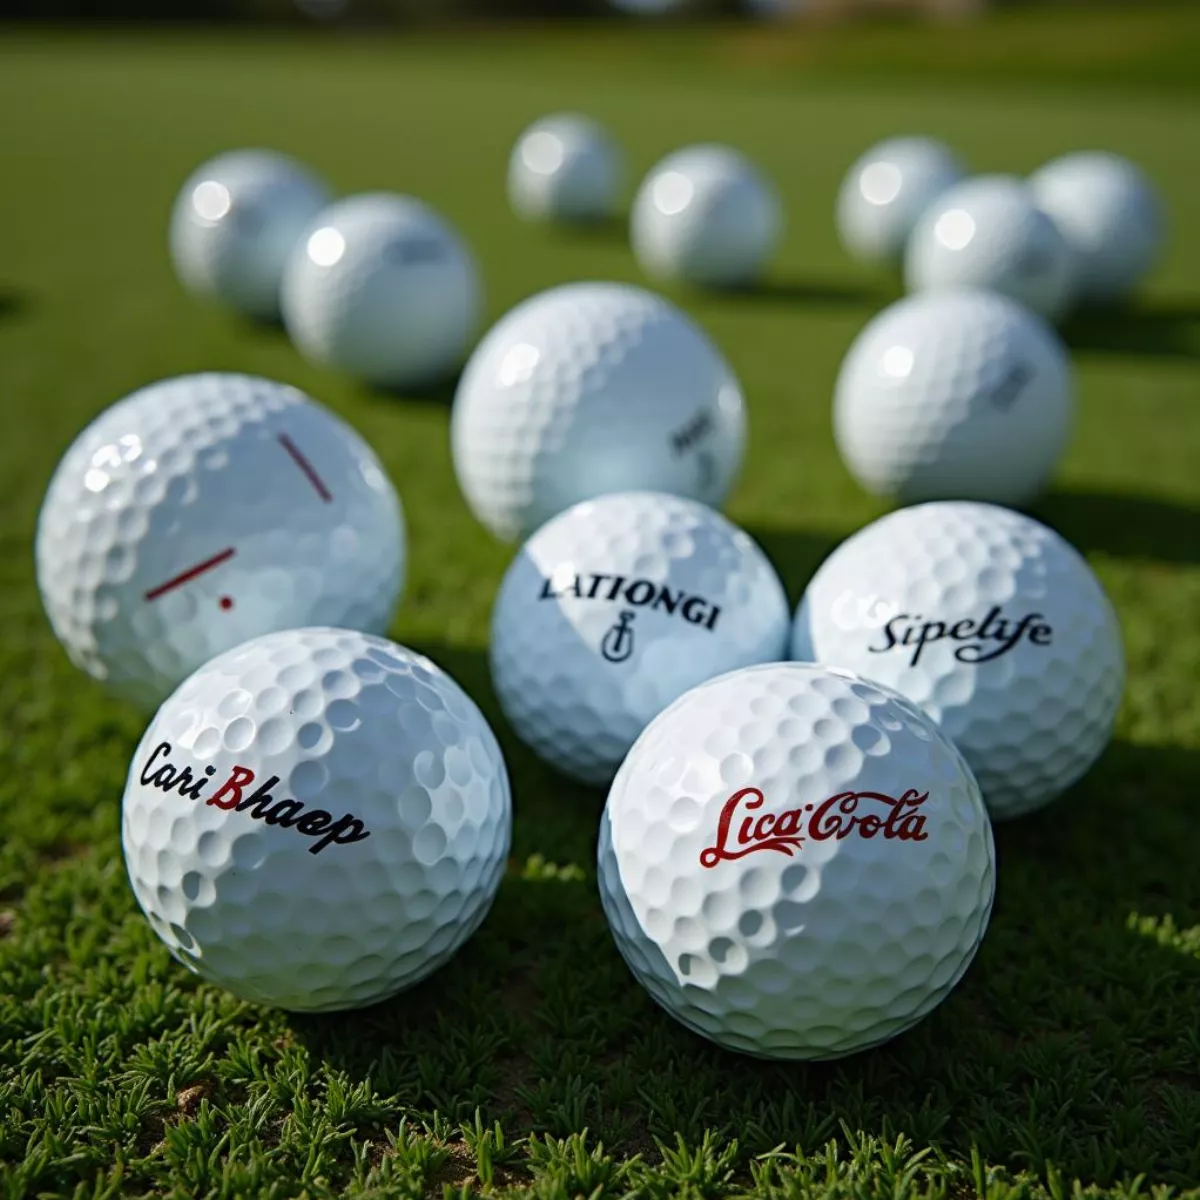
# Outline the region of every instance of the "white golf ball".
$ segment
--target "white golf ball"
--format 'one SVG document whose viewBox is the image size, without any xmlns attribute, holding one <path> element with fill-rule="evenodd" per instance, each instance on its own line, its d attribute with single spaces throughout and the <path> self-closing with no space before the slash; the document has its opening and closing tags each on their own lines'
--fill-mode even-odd
<svg viewBox="0 0 1200 1200">
<path fill-rule="evenodd" d="M 411 197 L 369 192 L 340 201 L 319 214 L 297 246 L 284 273 L 282 300 L 284 323 L 297 348 L 312 361 L 338 367 L 375 385 L 386 387 L 423 386 L 450 373 L 463 356 L 479 319 L 482 286 L 470 251 L 450 225 L 426 204 Z"/>
<path fill-rule="evenodd" d="M 907 502 L 946 498 L 983 500 L 1018 506 L 1034 498 L 1044 487 L 1066 449 L 1072 424 L 1073 389 L 1069 355 L 1052 329 L 1037 316 L 997 293 L 947 290 L 918 294 L 897 302 L 872 319 L 850 348 L 838 377 L 834 403 L 834 435 L 846 466 L 867 491 Z"/>
<path fill-rule="evenodd" d="M 755 282 L 778 245 L 783 231 L 783 211 L 774 187 L 758 169 L 736 150 L 716 145 L 698 145 L 676 151 L 657 164 L 644 179 L 635 198 L 631 215 L 631 236 L 634 253 L 646 274 L 661 280 L 679 280 L 711 287 L 743 286 Z"/>
<path fill-rule="evenodd" d="M 995 869 L 991 829 L 978 786 L 958 750 L 922 713 L 896 693 L 846 672 L 792 663 L 753 667 L 713 679 L 686 694 L 648 725 L 613 782 L 602 820 L 598 856 L 600 895 L 618 948 L 651 997 L 682 1023 L 726 1048 L 768 1058 L 830 1060 L 874 1046 L 908 1029 L 939 1004 L 964 974 L 983 936 L 992 906 Z"/>
<path fill-rule="evenodd" d="M 619 147 L 603 127 L 586 116 L 568 113 L 541 118 L 522 133 L 510 156 L 507 179 L 509 200 L 514 210 L 525 219 L 573 222 L 592 221 L 610 217 L 616 212 L 625 180 L 625 164 Z"/>
<path fill-rule="evenodd" d="M 266 632 L 317 622 L 382 632 L 391 618 L 404 580 L 405 540 L 401 505 L 376 456 L 351 428 L 299 391 L 282 384 L 241 375 L 207 374 L 170 379 L 145 387 L 106 410 L 79 435 L 56 469 L 41 509 L 36 538 L 37 578 L 50 623 L 74 663 L 127 699 L 152 708 L 203 662 L 234 645 Z"/>
<path fill-rule="evenodd" d="M 976 774 L 993 818 L 1011 818 L 1043 807 L 1079 779 L 1101 754 L 1111 734 L 1123 690 L 1124 662 L 1119 623 L 1103 589 L 1083 558 L 1056 533 L 1028 517 L 997 506 L 966 502 L 935 502 L 893 512 L 857 533 L 835 550 L 813 577 L 795 616 L 792 657 L 848 668 L 900 691 L 921 707 L 959 747 Z"/>
<path fill-rule="evenodd" d="M 490 651 L 493 682 L 504 712 L 520 737 L 551 765 L 584 782 L 606 784 L 647 722 L 684 691 L 702 681 L 735 668 L 786 657 L 790 617 L 785 592 L 771 564 L 750 537 L 714 511 L 697 502 L 663 494 L 640 492 L 608 495 L 576 505 L 547 523 L 524 544 L 505 576 L 493 611 Z"/>
<path fill-rule="evenodd" d="M 908 242 L 905 263 L 905 281 L 910 291 L 952 287 L 975 287 L 1001 292 L 1050 320 L 1063 315 L 1073 299 L 1074 256 L 1052 219 L 1039 209 L 1029 188 L 1016 177 L 993 175 L 970 178 L 942 193 L 919 219 Z"/>
<path fill-rule="evenodd" d="M 935 199 L 965 176 L 965 166 L 950 148 L 937 140 L 923 137 L 897 137 L 871 147 L 852 164 L 841 185 L 836 204 L 836 225 L 841 244 L 852 257 L 867 264 L 892 266 L 900 264 L 907 240 L 920 217 Z"/>
<path fill-rule="evenodd" d="M 179 281 L 192 293 L 218 301 L 246 315 L 266 320 L 279 316 L 279 290 L 285 264 L 299 238 L 315 215 L 331 201 L 329 188 L 303 165 L 283 154 L 262 150 L 239 150 L 222 154 L 200 166 L 185 182 L 174 204 L 168 244 Z"/>
<path fill-rule="evenodd" d="M 1133 291 L 1157 261 L 1164 238 L 1163 206 L 1152 184 L 1136 165 L 1115 154 L 1089 152 L 1066 155 L 1043 166 L 1028 181 L 1037 205 L 1053 219 L 1075 254 L 1079 298 L 1083 303 L 1104 304 L 1123 300 Z"/>
<path fill-rule="evenodd" d="M 429 660 L 384 639 L 343 629 L 311 628 L 274 633 L 239 646 L 200 668 L 158 710 L 134 756 L 124 794 L 122 830 L 126 866 L 138 903 L 174 956 L 193 972 L 249 1001 L 300 1011 L 327 1011 L 370 1005 L 418 982 L 445 963 L 483 921 L 500 883 L 510 842 L 511 808 L 506 768 L 494 736 L 476 706 L 453 680 Z"/>
<path fill-rule="evenodd" d="M 744 399 L 734 374 L 705 334 L 685 314 L 660 297 L 629 285 L 580 282 L 551 289 L 520 304 L 497 323 L 476 348 L 460 381 L 452 412 L 452 450 L 459 483 L 475 516 L 498 536 L 509 540 L 531 532 L 551 517 L 579 501 L 613 491 L 654 490 L 689 496 L 717 508 L 731 487 L 742 459 L 745 436 Z"/>
</svg>

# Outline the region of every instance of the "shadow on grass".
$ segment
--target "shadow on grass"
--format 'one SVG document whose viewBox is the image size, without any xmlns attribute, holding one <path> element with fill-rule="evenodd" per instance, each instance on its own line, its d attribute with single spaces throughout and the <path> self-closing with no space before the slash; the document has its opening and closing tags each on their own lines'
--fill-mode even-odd
<svg viewBox="0 0 1200 1200">
<path fill-rule="evenodd" d="M 477 935 L 434 976 L 408 992 L 363 1012 L 288 1019 L 295 1037 L 320 1061 L 402 1104 L 414 1128 L 453 1142 L 478 1114 L 486 1127 L 499 1120 L 510 1140 L 533 1133 L 564 1137 L 584 1130 L 619 1158 L 642 1152 L 653 1162 L 678 1133 L 695 1147 L 709 1130 L 738 1141 L 740 1162 L 781 1145 L 819 1153 L 829 1139 L 840 1139 L 847 1155 L 860 1132 L 909 1139 L 964 1160 L 976 1146 L 984 1163 L 1044 1173 L 1048 1166 L 1103 1186 L 1143 1172 L 1150 1181 L 1184 1184 L 1200 1170 L 1193 1121 L 1200 1112 L 1200 1081 L 1194 1063 L 1195 1002 L 1200 976 L 1194 926 L 1200 925 L 1200 832 L 1192 801 L 1200 781 L 1200 751 L 1117 743 L 1073 792 L 1037 815 L 997 827 L 999 894 L 990 929 L 975 963 L 947 1001 L 914 1029 L 882 1047 L 831 1064 L 769 1063 L 722 1051 L 670 1019 L 638 986 L 615 948 L 599 903 L 593 857 L 603 794 L 565 782 L 514 741 L 496 710 L 483 651 L 438 644 L 418 646 L 452 673 L 481 704 L 504 743 L 514 787 L 514 851 L 496 903 Z"/>
<path fill-rule="evenodd" d="M 882 285 L 846 284 L 829 279 L 769 278 L 754 285 L 723 290 L 713 294 L 725 295 L 742 302 L 767 306 L 822 307 L 859 307 L 875 310 L 901 297 L 900 291 Z"/>
<path fill-rule="evenodd" d="M 744 526 L 747 533 L 760 545 L 779 573 L 790 601 L 795 604 L 821 563 L 849 533 L 798 530 L 753 523 Z"/>
<path fill-rule="evenodd" d="M 1154 497 L 1076 490 L 1051 492 L 1031 509 L 1032 515 L 1054 528 L 1081 551 L 1172 563 L 1200 563 L 1200 509 Z"/>
<path fill-rule="evenodd" d="M 1156 302 L 1133 308 L 1108 311 L 1082 311 L 1065 323 L 1061 331 L 1068 345 L 1074 350 L 1171 358 L 1200 359 L 1200 300 L 1177 300 Z"/>
<path fill-rule="evenodd" d="M 452 405 L 465 364 L 455 367 L 450 374 L 419 385 L 391 386 L 364 382 L 360 384 L 360 393 L 369 400 L 389 405 L 408 403 L 427 405 L 449 409 Z"/>
<path fill-rule="evenodd" d="M 30 297 L 27 293 L 0 285 L 0 322 L 16 319 L 26 315 L 32 305 Z"/>
</svg>

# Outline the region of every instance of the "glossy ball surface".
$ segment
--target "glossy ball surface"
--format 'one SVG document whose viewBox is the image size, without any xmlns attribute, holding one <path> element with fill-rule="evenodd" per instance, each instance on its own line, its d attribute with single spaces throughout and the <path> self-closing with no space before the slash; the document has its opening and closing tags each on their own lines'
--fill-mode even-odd
<svg viewBox="0 0 1200 1200">
<path fill-rule="evenodd" d="M 834 550 L 810 582 L 794 619 L 792 657 L 846 668 L 896 689 L 922 708 L 958 746 L 975 773 L 993 818 L 1013 818 L 1047 805 L 1086 773 L 1108 744 L 1125 683 L 1123 646 L 1116 614 L 1089 565 L 1061 536 L 1027 516 L 996 506 L 964 502 L 938 502 L 898 510 L 867 526 Z"/>
<path fill-rule="evenodd" d="M 493 683 L 506 715 L 521 738 L 557 769 L 588 783 L 607 783 L 647 722 L 680 694 L 701 681 L 736 668 L 786 657 L 790 618 L 787 596 L 772 566 L 751 538 L 716 512 L 694 501 L 656 493 L 617 493 L 582 502 L 549 521 L 523 545 L 506 574 L 493 611 L 490 650 Z"/>
<path fill-rule="evenodd" d="M 661 490 L 719 506 L 732 486 L 741 462 L 745 438 L 745 406 L 737 378 L 711 341 L 687 315 L 661 297 L 633 286 L 611 283 L 575 283 L 545 291 L 516 306 L 487 333 L 469 360 L 455 396 L 451 423 L 452 453 L 459 483 L 474 515 L 498 537 L 510 540 L 529 533 L 572 504 L 612 491 Z"/>
<path fill-rule="evenodd" d="M 401 591 L 405 564 L 405 532 L 400 502 L 376 455 L 349 426 L 296 388 L 250 376 L 216 373 L 172 378 L 141 389 L 104 411 L 81 433 L 58 464 L 43 502 L 36 535 L 37 579 L 50 624 L 75 664 L 125 698 L 152 710 L 194 669 L 217 654 L 262 633 L 319 622 L 382 633 L 391 619 Z"/>
<path fill-rule="evenodd" d="M 798 664 L 772 664 L 727 674 L 689 691 L 652 722 L 634 746 L 613 783 L 602 820 L 598 857 L 601 899 L 618 947 L 635 976 L 661 1006 L 685 1025 L 728 1049 L 778 1059 L 833 1059 L 875 1046 L 911 1027 L 942 1001 L 966 971 L 984 934 L 992 906 L 995 872 L 991 827 L 974 778 L 958 751 L 927 717 L 894 692 L 845 672 Z"/>
<path fill-rule="evenodd" d="M 501 752 L 483 716 L 457 684 L 430 660 L 383 639 L 342 629 L 312 628 L 275 633 L 239 646 L 202 667 L 167 700 L 148 727 L 131 765 L 122 808 L 122 842 L 134 894 L 155 931 L 184 967 L 252 1002 L 299 1011 L 326 1011 L 370 1005 L 416 983 L 444 964 L 480 924 L 489 909 L 504 870 L 512 830 L 509 785 Z"/>
</svg>

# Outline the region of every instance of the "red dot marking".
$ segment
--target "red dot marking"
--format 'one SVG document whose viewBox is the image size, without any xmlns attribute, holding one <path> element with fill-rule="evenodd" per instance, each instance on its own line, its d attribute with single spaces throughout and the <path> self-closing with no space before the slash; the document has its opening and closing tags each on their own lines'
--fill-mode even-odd
<svg viewBox="0 0 1200 1200">
<path fill-rule="evenodd" d="M 232 597 L 226 596 L 222 596 L 219 601 L 219 607 L 223 610 L 229 610 L 233 608 L 234 604 Z"/>
</svg>

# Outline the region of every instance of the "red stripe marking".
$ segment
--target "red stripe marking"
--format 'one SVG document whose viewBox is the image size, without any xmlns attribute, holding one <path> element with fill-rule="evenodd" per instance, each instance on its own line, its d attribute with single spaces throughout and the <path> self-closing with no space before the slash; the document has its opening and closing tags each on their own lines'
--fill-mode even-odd
<svg viewBox="0 0 1200 1200">
<path fill-rule="evenodd" d="M 195 565 L 169 580 L 146 592 L 143 598 L 147 601 L 152 601 L 176 589 L 221 564 L 233 557 L 236 549 L 230 547 Z"/>
<path fill-rule="evenodd" d="M 277 434 L 280 443 L 307 478 L 315 490 L 324 502 L 328 503 L 332 501 L 332 494 L 309 461 L 301 452 L 292 440 L 288 434 Z"/>
</svg>

